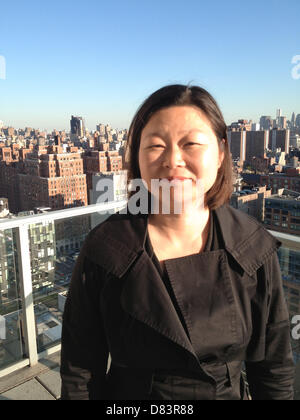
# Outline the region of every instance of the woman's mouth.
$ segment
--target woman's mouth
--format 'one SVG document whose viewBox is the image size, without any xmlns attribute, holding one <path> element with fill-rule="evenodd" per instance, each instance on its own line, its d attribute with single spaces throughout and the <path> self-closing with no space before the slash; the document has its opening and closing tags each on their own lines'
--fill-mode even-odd
<svg viewBox="0 0 300 420">
<path fill-rule="evenodd" d="M 159 178 L 160 182 L 162 180 L 166 180 L 170 182 L 173 181 L 179 181 L 192 180 L 192 178 L 183 177 L 179 177 L 180 176 L 176 177 L 171 177 L 163 178 Z"/>
</svg>

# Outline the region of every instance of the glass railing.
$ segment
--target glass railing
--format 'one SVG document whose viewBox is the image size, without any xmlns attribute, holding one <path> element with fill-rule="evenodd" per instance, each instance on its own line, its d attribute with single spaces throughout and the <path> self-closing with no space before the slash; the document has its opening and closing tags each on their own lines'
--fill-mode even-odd
<svg viewBox="0 0 300 420">
<path fill-rule="evenodd" d="M 300 324 L 300 237 L 298 236 L 290 235 L 274 231 L 269 231 L 282 242 L 282 246 L 278 249 L 278 254 L 281 270 L 285 295 L 290 316 L 291 332 L 291 337 L 294 359 L 296 364 L 300 363 L 300 327 L 298 327 Z M 300 388 L 296 391 L 300 398 Z"/>
<path fill-rule="evenodd" d="M 59 350 L 60 346 L 63 310 L 67 291 L 74 265 L 84 240 L 89 231 L 112 214 L 126 206 L 126 201 L 93 205 L 17 218 L 0 220 L 0 378 L 25 366 L 34 366 L 38 360 Z M 293 336 L 292 331 L 295 326 L 292 322 L 295 316 L 300 316 L 300 237 L 273 231 L 268 231 L 283 243 L 278 252 L 286 298 L 291 318 L 291 338 L 295 362 L 300 364 L 300 338 Z"/>
<path fill-rule="evenodd" d="M 91 229 L 117 211 L 126 206 L 126 201 L 75 208 L 23 217 L 0 220 L 0 377 L 27 365 L 34 366 L 39 359 L 58 351 L 60 347 L 62 324 L 62 316 L 67 291 L 74 265 L 86 236 Z"/>
<path fill-rule="evenodd" d="M 22 338 L 24 334 L 24 326 L 22 316 L 23 301 L 21 295 L 23 290 L 20 286 L 17 253 L 17 229 L 5 229 L 0 231 L 0 370 L 7 366 L 15 363 L 22 359 L 25 352 L 24 342 Z"/>
</svg>

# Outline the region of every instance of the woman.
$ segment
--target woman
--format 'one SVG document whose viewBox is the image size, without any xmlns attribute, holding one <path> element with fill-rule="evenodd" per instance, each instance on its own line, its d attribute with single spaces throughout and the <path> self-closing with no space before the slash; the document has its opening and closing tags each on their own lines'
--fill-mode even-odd
<svg viewBox="0 0 300 420">
<path fill-rule="evenodd" d="M 131 192 L 126 212 L 120 211 L 92 230 L 86 239 L 74 270 L 64 313 L 61 363 L 62 399 L 202 400 L 249 399 L 242 371 L 244 366 L 252 399 L 293 399 L 294 368 L 290 342 L 289 319 L 284 297 L 277 250 L 281 243 L 277 240 L 253 218 L 233 208 L 228 204 L 233 190 L 232 164 L 224 119 L 215 101 L 207 91 L 197 86 L 170 85 L 160 89 L 147 98 L 135 115 L 130 128 L 127 153 L 129 181 L 142 178 L 146 193 L 139 196 L 141 208 L 145 197 L 149 198 L 147 212 L 137 212 L 137 201 L 132 201 L 137 193 Z M 161 188 L 154 188 L 153 179 L 168 187 L 166 195 Z M 109 353 L 112 361 L 108 373 L 107 368 Z"/>
</svg>

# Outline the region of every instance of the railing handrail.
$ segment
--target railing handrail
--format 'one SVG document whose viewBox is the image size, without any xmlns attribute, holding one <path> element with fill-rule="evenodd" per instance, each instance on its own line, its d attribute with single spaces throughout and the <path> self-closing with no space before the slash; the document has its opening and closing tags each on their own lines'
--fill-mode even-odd
<svg viewBox="0 0 300 420">
<path fill-rule="evenodd" d="M 9 229 L 17 228 L 21 226 L 44 222 L 46 221 L 51 222 L 57 220 L 61 220 L 69 218 L 98 212 L 102 212 L 118 208 L 124 208 L 127 204 L 127 199 L 122 201 L 117 201 L 106 203 L 102 203 L 85 206 L 59 210 L 44 213 L 18 217 L 10 219 L 6 219 L 0 220 L 0 231 L 4 230 Z M 294 242 L 300 245 L 300 236 L 285 233 L 271 230 L 267 229 L 273 236 L 283 240 L 290 241 Z"/>
<path fill-rule="evenodd" d="M 300 244 L 300 236 L 298 235 L 294 235 L 281 232 L 270 230 L 267 231 L 272 234 L 272 235 L 280 240 L 280 239 L 289 241 L 296 242 Z"/>
<path fill-rule="evenodd" d="M 117 201 L 106 203 L 93 204 L 91 205 L 60 210 L 52 211 L 45 213 L 36 214 L 27 216 L 23 216 L 19 217 L 0 220 L 0 231 L 4 230 L 9 229 L 17 228 L 26 225 L 40 223 L 45 221 L 50 222 L 57 220 L 61 220 L 73 217 L 91 214 L 91 213 L 102 212 L 118 208 L 122 208 L 126 206 L 127 200 Z"/>
</svg>

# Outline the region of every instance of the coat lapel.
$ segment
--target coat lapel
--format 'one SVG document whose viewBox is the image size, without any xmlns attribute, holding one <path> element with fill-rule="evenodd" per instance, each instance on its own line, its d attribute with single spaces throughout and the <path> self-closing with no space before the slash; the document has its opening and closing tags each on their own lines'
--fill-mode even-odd
<svg viewBox="0 0 300 420">
<path fill-rule="evenodd" d="M 121 303 L 124 310 L 134 318 L 144 323 L 166 337 L 195 355 L 193 347 L 185 331 L 179 318 L 169 295 L 156 268 L 146 252 L 143 252 L 125 278 L 121 296 Z"/>
<path fill-rule="evenodd" d="M 217 222 L 219 226 L 224 243 L 224 247 L 227 251 L 236 261 L 249 276 L 252 276 L 260 266 L 264 264 L 268 257 L 281 246 L 282 243 L 267 231 L 257 220 L 243 212 L 225 204 L 215 210 Z"/>
<path fill-rule="evenodd" d="M 177 258 L 165 261 L 166 267 L 176 298 L 187 324 L 193 348 L 199 360 L 203 360 L 212 357 L 221 356 L 220 352 L 238 347 L 242 339 L 242 334 L 238 320 L 238 316 L 237 312 L 227 264 L 226 252 L 223 248 L 218 250 L 205 252 L 188 256 L 183 259 Z"/>
</svg>

